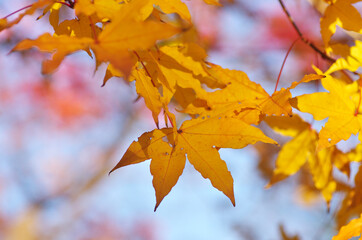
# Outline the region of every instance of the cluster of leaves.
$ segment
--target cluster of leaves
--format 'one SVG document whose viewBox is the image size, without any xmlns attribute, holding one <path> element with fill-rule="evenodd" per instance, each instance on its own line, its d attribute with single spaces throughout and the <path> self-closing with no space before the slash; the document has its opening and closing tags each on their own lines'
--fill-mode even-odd
<svg viewBox="0 0 362 240">
<path fill-rule="evenodd" d="M 192 24 L 191 17 L 187 7 L 181 0 L 85 0 L 69 1 L 39 0 L 27 8 L 24 12 L 10 22 L 6 18 L 0 19 L 0 31 L 9 28 L 21 21 L 24 16 L 32 14 L 39 9 L 43 10 L 42 17 L 49 13 L 49 21 L 54 29 L 54 34 L 46 33 L 33 40 L 24 40 L 14 47 L 14 51 L 26 50 L 35 47 L 42 51 L 52 53 L 51 59 L 44 61 L 42 70 L 46 75 L 55 71 L 67 55 L 82 50 L 94 57 L 97 68 L 102 63 L 108 64 L 103 84 L 113 77 L 121 77 L 128 82 L 135 81 L 136 90 L 152 113 L 157 129 L 143 134 L 132 143 L 122 158 L 112 171 L 122 167 L 151 159 L 150 167 L 156 194 L 156 209 L 177 182 L 185 166 L 186 158 L 204 178 L 208 178 L 213 186 L 221 191 L 235 204 L 232 177 L 225 162 L 220 158 L 219 149 L 224 148 L 239 149 L 257 142 L 277 144 L 275 140 L 268 137 L 257 127 L 263 120 L 278 133 L 291 137 L 290 141 L 283 145 L 276 161 L 276 167 L 269 186 L 294 174 L 306 165 L 313 178 L 315 188 L 319 190 L 328 204 L 336 191 L 344 191 L 346 197 L 340 209 L 340 225 L 344 224 L 348 218 L 361 211 L 362 203 L 362 168 L 358 171 L 353 184 L 347 186 L 334 176 L 334 168 L 350 178 L 350 162 L 361 162 L 362 144 L 345 153 L 338 149 L 336 144 L 358 133 L 362 127 L 361 92 L 362 80 L 357 71 L 362 65 L 362 42 L 356 39 L 353 46 L 334 42 L 333 37 L 338 27 L 354 34 L 362 34 L 362 17 L 353 4 L 360 0 L 325 0 L 327 6 L 321 19 L 321 35 L 326 49 L 319 52 L 333 62 L 325 73 L 315 67 L 316 74 L 311 74 L 270 95 L 258 84 L 250 80 L 244 72 L 226 69 L 206 61 L 207 53 L 198 43 L 196 30 Z M 300 84 L 320 79 L 326 92 L 319 92 L 293 97 L 290 91 Z M 293 112 L 293 108 L 313 115 L 315 121 L 329 119 L 319 132 L 313 129 L 312 125 Z M 352 236 L 347 228 L 355 228 L 361 222 L 360 218 L 346 226 L 335 239 L 345 239 Z M 60 22 L 59 13 L 62 8 L 71 9 L 74 18 Z M 189 115 L 189 120 L 183 120 L 175 117 L 174 110 Z M 163 115 L 166 127 L 159 129 L 159 115 Z M 217 0 L 205 0 L 205 4 L 221 5 Z M 361 234 L 359 229 L 353 232 L 353 236 Z"/>
</svg>

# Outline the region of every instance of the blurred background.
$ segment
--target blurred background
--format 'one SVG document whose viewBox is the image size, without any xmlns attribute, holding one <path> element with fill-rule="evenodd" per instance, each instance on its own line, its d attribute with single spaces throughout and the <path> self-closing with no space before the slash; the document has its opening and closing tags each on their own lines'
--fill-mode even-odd
<svg viewBox="0 0 362 240">
<path fill-rule="evenodd" d="M 96 73 L 94 63 L 86 54 L 80 52 L 67 57 L 55 74 L 41 76 L 41 61 L 50 56 L 33 50 L 8 54 L 15 44 L 26 38 L 35 38 L 45 31 L 53 32 L 47 24 L 47 16 L 35 22 L 40 13 L 25 17 L 22 22 L 11 29 L 0 32 L 0 239 L 51 239 L 110 240 L 114 239 L 151 240 L 195 239 L 252 240 L 305 239 L 317 240 L 330 239 L 336 233 L 333 220 L 336 208 L 342 199 L 337 196 L 333 199 L 330 212 L 319 194 L 314 188 L 310 177 L 302 172 L 268 189 L 263 188 L 270 179 L 279 147 L 259 144 L 239 150 L 221 149 L 221 156 L 227 163 L 234 179 L 236 207 L 188 164 L 178 183 L 164 200 L 157 212 L 153 212 L 155 198 L 149 166 L 149 161 L 117 170 L 108 177 L 108 173 L 119 160 L 132 141 L 137 139 L 143 132 L 155 129 L 150 111 L 146 109 L 143 100 L 138 100 L 133 84 L 128 85 L 121 79 L 114 78 L 108 81 L 105 87 L 101 87 L 105 71 L 104 65 Z M 298 36 L 283 12 L 277 0 L 270 1 L 254 0 L 221 1 L 223 7 L 208 6 L 201 0 L 186 1 L 199 34 L 200 44 L 208 49 L 210 61 L 226 68 L 242 70 L 247 73 L 251 80 L 261 84 L 269 93 L 273 92 L 280 68 L 288 49 Z M 299 40 L 294 47 L 287 60 L 278 88 L 289 86 L 291 82 L 300 80 L 305 73 L 312 73 L 311 63 L 324 70 L 328 65 L 314 52 Z M 285 0 L 286 5 L 306 38 L 321 46 L 319 27 L 320 13 L 306 0 Z M 0 18 L 33 2 L 26 0 L 0 1 Z M 289 140 L 273 133 L 264 126 L 267 135 L 282 143 Z M 319 88 L 318 83 L 299 88 L 301 92 L 314 91 Z M 303 185 L 297 184 L 303 178 Z M 312 1 L 316 4 L 324 1 Z"/>
</svg>

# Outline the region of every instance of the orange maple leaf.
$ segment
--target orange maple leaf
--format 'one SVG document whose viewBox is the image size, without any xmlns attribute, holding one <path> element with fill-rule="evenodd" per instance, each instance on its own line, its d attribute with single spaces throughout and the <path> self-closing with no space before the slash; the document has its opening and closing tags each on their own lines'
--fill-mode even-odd
<svg viewBox="0 0 362 240">
<path fill-rule="evenodd" d="M 65 56 L 75 51 L 92 49 L 95 54 L 97 60 L 103 62 L 110 62 L 115 67 L 128 75 L 134 62 L 129 51 L 136 50 L 146 49 L 154 45 L 157 40 L 168 38 L 180 31 L 180 29 L 165 23 L 149 20 L 145 21 L 135 20 L 131 11 L 143 1 L 132 1 L 132 3 L 127 4 L 120 9 L 112 20 L 112 22 L 105 26 L 103 31 L 93 39 L 86 36 L 70 36 L 64 35 L 56 36 L 52 36 L 48 33 L 43 34 L 37 40 L 25 40 L 19 43 L 13 50 L 25 50 L 33 47 L 37 47 L 42 51 L 54 53 L 51 61 L 46 61 L 42 71 L 45 73 L 49 73 L 55 70 L 63 60 Z M 77 20 L 83 21 L 84 17 Z"/>
<path fill-rule="evenodd" d="M 232 118 L 223 118 L 212 117 L 208 118 L 201 118 L 185 121 L 178 130 L 171 128 L 157 129 L 143 134 L 137 141 L 132 143 L 120 161 L 111 172 L 121 167 L 142 162 L 149 159 L 152 159 L 150 167 L 153 178 L 153 184 L 156 194 L 156 210 L 164 197 L 169 193 L 181 174 L 185 165 L 186 155 L 188 160 L 203 177 L 210 179 L 212 185 L 224 193 L 231 201 L 234 206 L 235 204 L 232 176 L 228 170 L 226 164 L 220 157 L 218 150 L 220 148 L 233 148 L 238 149 L 257 142 L 258 141 L 275 144 L 275 141 L 264 135 L 262 131 L 240 120 Z"/>
<path fill-rule="evenodd" d="M 362 213 L 360 217 L 361 218 L 351 220 L 348 224 L 342 227 L 337 235 L 332 238 L 332 240 L 346 240 L 350 239 L 354 237 L 360 236 L 362 233 Z M 361 240 L 361 237 L 358 239 Z"/>
</svg>

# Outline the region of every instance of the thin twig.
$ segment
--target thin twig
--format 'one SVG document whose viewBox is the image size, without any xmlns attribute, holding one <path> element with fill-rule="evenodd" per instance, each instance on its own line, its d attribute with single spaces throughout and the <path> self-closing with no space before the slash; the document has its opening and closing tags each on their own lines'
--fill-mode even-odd
<svg viewBox="0 0 362 240">
<path fill-rule="evenodd" d="M 283 71 L 284 66 L 289 54 L 291 51 L 296 42 L 301 38 L 299 36 L 291 45 L 289 48 L 285 57 L 282 64 L 278 77 L 274 91 L 275 92 L 276 92 L 280 79 L 282 71 Z"/>
<path fill-rule="evenodd" d="M 322 58 L 330 62 L 334 63 L 336 60 L 330 57 L 311 42 L 303 36 L 302 32 L 300 30 L 292 18 L 290 14 L 286 8 L 283 2 L 283 0 L 278 0 L 284 12 L 287 16 L 289 20 L 300 37 L 300 38 L 303 42 L 309 46 L 315 51 L 320 54 Z"/>
</svg>

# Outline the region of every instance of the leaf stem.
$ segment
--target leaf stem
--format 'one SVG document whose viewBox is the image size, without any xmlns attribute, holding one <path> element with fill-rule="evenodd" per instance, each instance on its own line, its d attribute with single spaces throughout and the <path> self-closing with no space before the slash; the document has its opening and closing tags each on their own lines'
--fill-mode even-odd
<svg viewBox="0 0 362 240">
<path fill-rule="evenodd" d="M 282 64 L 277 80 L 276 85 L 274 91 L 275 93 L 276 91 L 278 86 L 282 71 L 283 71 L 284 66 L 289 54 L 291 51 L 293 47 L 296 43 L 296 42 L 302 38 L 299 37 L 295 40 L 294 41 L 289 48 L 285 57 Z"/>
<path fill-rule="evenodd" d="M 73 0 L 66 0 L 64 1 L 68 2 L 70 8 L 74 8 L 74 6 L 76 2 L 76 0 L 72 1 Z"/>
<path fill-rule="evenodd" d="M 310 47 L 315 51 L 320 54 L 322 58 L 332 63 L 334 63 L 336 60 L 327 55 L 326 53 L 321 50 L 310 41 L 304 37 L 302 33 L 294 21 L 289 12 L 286 8 L 283 2 L 283 0 L 278 0 L 284 12 L 288 18 L 290 22 L 302 41 Z"/>
<path fill-rule="evenodd" d="M 145 65 L 138 54 L 136 53 L 138 52 L 134 51 L 133 52 L 137 57 L 139 62 L 141 63 L 147 74 L 150 78 L 153 86 L 156 87 L 156 86 L 152 78 L 152 77 L 148 71 Z"/>
<path fill-rule="evenodd" d="M 71 8 L 74 8 L 74 3 L 73 5 L 70 3 L 63 2 L 59 1 L 55 1 L 55 3 L 59 3 L 67 6 Z"/>
<path fill-rule="evenodd" d="M 2 18 L 5 19 L 21 11 L 31 7 L 33 6 L 33 4 L 29 4 L 31 5 L 28 5 L 13 12 Z"/>
<path fill-rule="evenodd" d="M 358 88 L 360 93 L 359 96 L 359 101 L 357 107 L 355 111 L 354 116 L 357 116 L 359 112 L 359 109 L 361 104 L 362 94 L 362 90 L 360 85 L 359 84 L 359 88 Z"/>
<path fill-rule="evenodd" d="M 170 122 L 172 127 L 174 128 L 175 127 L 173 123 L 171 118 L 170 117 L 167 113 L 165 113 L 168 118 L 169 122 Z"/>
<path fill-rule="evenodd" d="M 98 38 L 96 32 L 95 26 L 90 16 L 88 18 L 90 23 L 94 39 L 95 43 L 97 44 L 99 43 Z"/>
<path fill-rule="evenodd" d="M 31 5 L 28 5 L 17 10 L 11 13 L 4 17 L 2 18 L 5 19 L 21 11 L 31 7 L 33 6 L 33 4 L 29 4 Z M 73 4 L 59 1 L 54 1 L 54 3 L 59 3 L 67 6 L 71 8 L 74 8 L 74 2 Z"/>
</svg>

